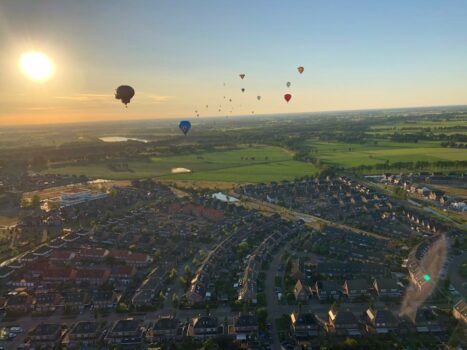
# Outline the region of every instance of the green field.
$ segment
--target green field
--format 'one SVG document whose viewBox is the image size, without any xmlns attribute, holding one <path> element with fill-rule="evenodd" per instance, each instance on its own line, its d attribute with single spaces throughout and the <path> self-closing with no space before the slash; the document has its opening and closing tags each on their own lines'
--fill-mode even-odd
<svg viewBox="0 0 467 350">
<path fill-rule="evenodd" d="M 452 148 L 445 148 L 441 147 L 439 142 L 431 141 L 427 141 L 415 143 L 402 143 L 387 141 L 380 141 L 376 144 L 371 143 L 363 144 L 346 144 L 340 143 L 311 141 L 307 144 L 313 148 L 311 155 L 317 158 L 322 162 L 345 167 L 356 167 L 360 165 L 372 165 L 384 163 L 388 160 L 390 163 L 401 162 L 406 162 L 429 161 L 427 162 L 466 160 L 467 158 L 465 150 Z"/>
<path fill-rule="evenodd" d="M 430 121 L 425 120 L 416 123 L 412 122 L 406 122 L 402 123 L 375 125 L 370 127 L 369 133 L 375 135 L 382 135 L 396 133 L 415 133 L 420 131 L 423 129 L 430 128 L 432 133 L 437 134 L 456 134 L 458 133 L 463 134 L 467 134 L 467 120 L 460 120 Z"/>
<path fill-rule="evenodd" d="M 249 148 L 245 147 L 234 150 L 199 153 L 189 155 L 152 158 L 147 161 L 138 160 L 126 162 L 128 169 L 116 171 L 111 168 L 112 163 L 100 162 L 81 165 L 56 165 L 43 172 L 47 173 L 85 175 L 94 178 L 117 179 L 130 179 L 148 177 L 158 177 L 162 179 L 185 180 L 195 180 L 237 182 L 258 182 L 291 179 L 297 176 L 309 175 L 316 172 L 316 168 L 311 164 L 292 160 L 293 156 L 290 152 L 280 147 L 266 146 L 257 146 Z M 188 168 L 194 172 L 187 174 L 171 174 L 172 168 Z"/>
</svg>

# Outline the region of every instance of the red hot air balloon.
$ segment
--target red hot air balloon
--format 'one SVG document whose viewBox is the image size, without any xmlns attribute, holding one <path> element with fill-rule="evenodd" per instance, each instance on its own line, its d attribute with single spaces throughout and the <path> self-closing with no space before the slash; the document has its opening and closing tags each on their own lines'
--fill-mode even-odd
<svg viewBox="0 0 467 350">
<path fill-rule="evenodd" d="M 245 74 L 239 74 L 240 78 L 243 80 L 245 76 Z"/>
<path fill-rule="evenodd" d="M 297 69 L 300 74 L 302 74 L 304 71 L 304 67 L 303 66 L 299 66 Z"/>
<path fill-rule="evenodd" d="M 285 99 L 288 104 L 290 100 L 291 100 L 292 96 L 291 94 L 285 94 L 284 96 L 284 100 Z"/>
</svg>

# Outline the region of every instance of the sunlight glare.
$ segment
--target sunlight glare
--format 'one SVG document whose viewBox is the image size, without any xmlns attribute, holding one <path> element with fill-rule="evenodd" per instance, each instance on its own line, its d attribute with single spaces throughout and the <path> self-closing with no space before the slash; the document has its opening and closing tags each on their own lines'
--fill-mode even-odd
<svg viewBox="0 0 467 350">
<path fill-rule="evenodd" d="M 30 51 L 22 54 L 19 59 L 19 66 L 22 72 L 29 78 L 36 81 L 44 81 L 52 77 L 55 69 L 53 61 L 45 54 L 41 52 L 34 51 Z"/>
</svg>

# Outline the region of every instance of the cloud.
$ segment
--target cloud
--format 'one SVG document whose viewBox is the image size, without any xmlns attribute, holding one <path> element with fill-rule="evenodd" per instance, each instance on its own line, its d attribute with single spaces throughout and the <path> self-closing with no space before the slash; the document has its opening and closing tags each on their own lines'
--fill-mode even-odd
<svg viewBox="0 0 467 350">
<path fill-rule="evenodd" d="M 76 94 L 78 95 L 64 96 L 56 96 L 55 98 L 57 99 L 75 101 L 87 102 L 98 101 L 106 101 L 109 99 L 114 98 L 114 95 L 108 94 Z"/>
<path fill-rule="evenodd" d="M 153 102 L 158 103 L 162 103 L 166 102 L 174 97 L 175 96 L 168 96 L 150 95 L 145 96 Z"/>
</svg>

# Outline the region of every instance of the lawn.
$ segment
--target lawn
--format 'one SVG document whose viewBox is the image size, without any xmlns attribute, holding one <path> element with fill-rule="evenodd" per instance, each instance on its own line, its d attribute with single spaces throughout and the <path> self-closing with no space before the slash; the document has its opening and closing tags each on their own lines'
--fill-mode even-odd
<svg viewBox="0 0 467 350">
<path fill-rule="evenodd" d="M 466 160 L 465 150 L 452 148 L 444 148 L 440 146 L 439 142 L 429 141 L 414 143 L 402 143 L 387 141 L 380 141 L 376 144 L 372 143 L 362 144 L 349 144 L 326 142 L 316 142 L 310 141 L 309 144 L 313 149 L 311 155 L 320 159 L 322 162 L 345 167 L 355 167 L 361 165 L 372 165 L 384 163 L 388 160 L 390 163 L 401 162 L 406 162 L 429 161 L 427 162 Z"/>
<path fill-rule="evenodd" d="M 252 147 L 244 147 L 233 150 L 198 153 L 190 155 L 151 158 L 147 161 L 138 160 L 134 161 L 127 161 L 128 169 L 116 171 L 109 167 L 110 163 L 102 162 L 80 165 L 55 166 L 45 171 L 47 173 L 85 175 L 94 178 L 117 179 L 130 179 L 148 177 L 158 177 L 165 180 L 223 181 L 228 182 L 265 182 L 286 179 L 292 179 L 297 176 L 309 175 L 316 172 L 316 168 L 310 164 L 292 160 L 293 155 L 283 148 L 270 146 L 256 146 Z M 171 174 L 172 168 L 188 168 L 194 172 L 187 174 Z"/>
</svg>

